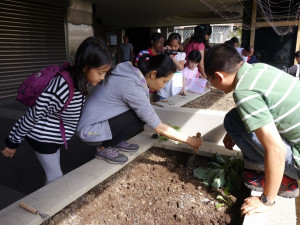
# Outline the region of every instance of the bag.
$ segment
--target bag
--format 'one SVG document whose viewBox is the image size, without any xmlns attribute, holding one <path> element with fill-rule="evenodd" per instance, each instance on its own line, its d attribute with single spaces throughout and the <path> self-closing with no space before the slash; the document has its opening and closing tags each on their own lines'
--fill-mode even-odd
<svg viewBox="0 0 300 225">
<path fill-rule="evenodd" d="M 201 94 L 203 93 L 206 87 L 207 80 L 206 79 L 194 77 L 191 82 L 189 91 L 196 93 Z"/>
<path fill-rule="evenodd" d="M 48 85 L 53 78 L 59 74 L 65 79 L 68 84 L 69 88 L 69 96 L 63 108 L 59 113 L 60 119 L 60 129 L 62 137 L 64 141 L 65 146 L 67 149 L 67 143 L 65 135 L 65 131 L 62 119 L 61 118 L 61 113 L 66 109 L 68 105 L 71 101 L 74 95 L 74 83 L 68 71 L 66 70 L 69 66 L 69 62 L 65 62 L 62 66 L 55 65 L 51 65 L 43 69 L 32 74 L 25 79 L 19 87 L 17 96 L 16 100 L 28 106 L 33 106 L 38 98 Z"/>
</svg>

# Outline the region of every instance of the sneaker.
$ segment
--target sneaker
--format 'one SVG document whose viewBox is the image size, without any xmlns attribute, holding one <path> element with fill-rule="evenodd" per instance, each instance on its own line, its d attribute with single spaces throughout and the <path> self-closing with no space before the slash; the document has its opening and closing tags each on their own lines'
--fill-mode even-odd
<svg viewBox="0 0 300 225">
<path fill-rule="evenodd" d="M 252 190 L 263 192 L 264 183 L 265 183 L 264 179 L 265 179 L 264 173 L 248 172 L 249 171 L 242 173 L 242 180 L 243 180 L 246 187 Z M 280 196 L 287 198 L 295 198 L 299 196 L 299 190 L 297 181 L 284 175 L 281 184 L 278 194 Z"/>
<path fill-rule="evenodd" d="M 120 151 L 129 152 L 134 152 L 138 150 L 139 149 L 139 145 L 135 144 L 131 144 L 125 141 L 122 141 L 117 145 L 114 147 Z"/>
<path fill-rule="evenodd" d="M 128 157 L 124 155 L 119 153 L 117 149 L 110 147 L 108 147 L 101 151 L 96 151 L 95 157 L 98 159 L 104 160 L 110 163 L 122 164 L 128 161 Z"/>
</svg>

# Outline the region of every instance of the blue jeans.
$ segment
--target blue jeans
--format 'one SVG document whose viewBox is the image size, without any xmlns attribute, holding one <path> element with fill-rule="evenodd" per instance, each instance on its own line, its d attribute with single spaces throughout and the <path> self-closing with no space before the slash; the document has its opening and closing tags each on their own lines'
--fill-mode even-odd
<svg viewBox="0 0 300 225">
<path fill-rule="evenodd" d="M 264 170 L 264 155 L 265 151 L 263 147 L 259 141 L 255 133 L 253 132 L 248 133 L 243 122 L 240 117 L 237 108 L 234 108 L 225 115 L 224 122 L 224 127 L 228 134 L 239 148 L 240 148 L 243 154 L 244 158 L 244 166 L 249 169 L 256 170 Z M 285 161 L 285 167 L 284 174 L 294 179 L 299 180 L 300 176 L 299 170 L 294 167 L 294 162 L 291 145 L 285 140 L 283 139 L 287 151 Z"/>
</svg>

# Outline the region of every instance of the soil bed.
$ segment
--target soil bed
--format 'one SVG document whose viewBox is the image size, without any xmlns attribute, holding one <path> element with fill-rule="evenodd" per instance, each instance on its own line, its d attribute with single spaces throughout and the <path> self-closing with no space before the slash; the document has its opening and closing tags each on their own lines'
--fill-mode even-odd
<svg viewBox="0 0 300 225">
<path fill-rule="evenodd" d="M 47 224 L 58 224 L 62 225 L 71 224 L 141 224 L 145 225 L 150 224 L 242 224 L 243 220 L 240 215 L 240 207 L 245 197 L 249 196 L 251 192 L 244 188 L 230 196 L 234 203 L 231 207 L 223 207 L 216 209 L 216 204 L 219 203 L 216 197 L 224 194 L 222 190 L 211 189 L 207 189 L 198 178 L 193 176 L 193 170 L 205 164 L 210 159 L 199 155 L 195 161 L 187 166 L 187 162 L 191 155 L 157 148 L 151 148 L 124 168 L 79 198 L 50 219 Z M 217 110 L 229 110 L 234 106 L 231 94 L 225 95 L 217 91 L 213 91 L 185 105 L 184 107 L 203 108 Z"/>
</svg>

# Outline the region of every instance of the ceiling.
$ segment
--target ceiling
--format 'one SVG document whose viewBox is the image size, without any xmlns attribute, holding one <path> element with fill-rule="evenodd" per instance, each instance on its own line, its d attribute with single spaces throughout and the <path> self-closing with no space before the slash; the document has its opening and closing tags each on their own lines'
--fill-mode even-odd
<svg viewBox="0 0 300 225">
<path fill-rule="evenodd" d="M 241 22 L 242 12 L 243 7 L 239 0 L 193 0 L 113 0 L 83 0 L 85 1 L 94 3 L 96 7 L 96 18 L 102 21 L 103 25 L 111 26 L 117 28 L 144 27 L 174 26 L 199 24 L 204 23 L 216 24 L 217 23 L 226 23 L 230 22 L 234 19 L 235 22 Z M 214 11 L 209 9 L 213 7 Z M 206 5 L 206 4 L 210 5 L 210 8 Z M 223 17 L 219 16 L 221 13 Z M 218 14 L 213 11 L 219 12 Z M 234 14 L 235 18 L 232 17 Z"/>
</svg>

